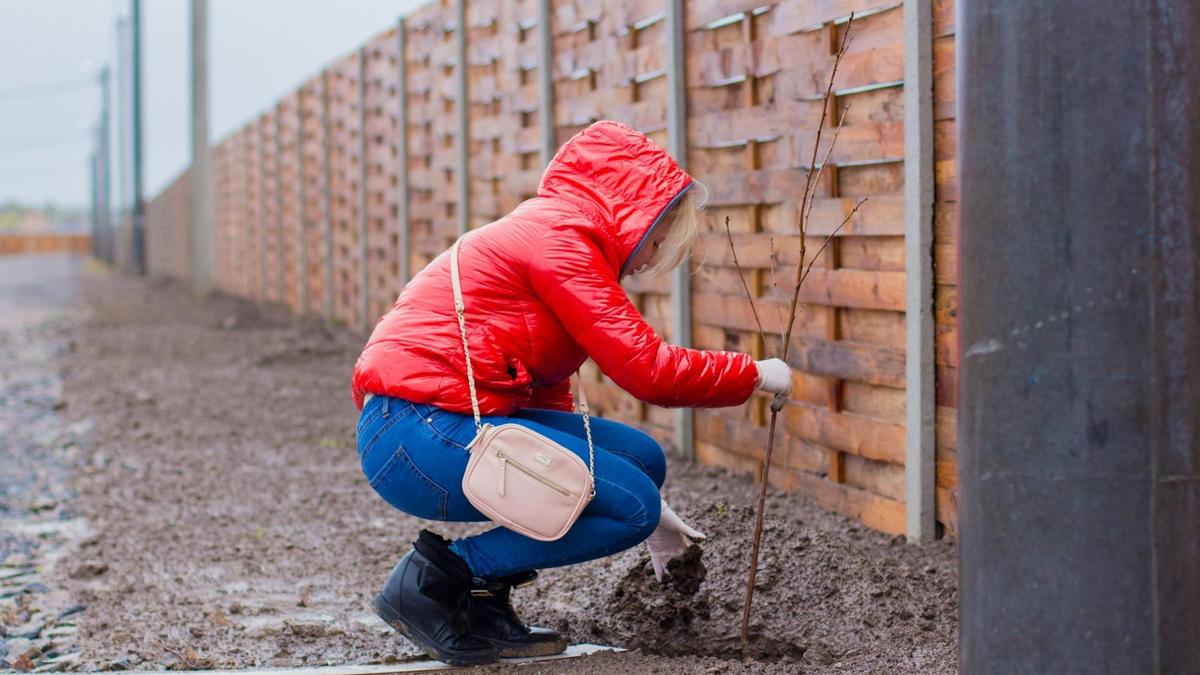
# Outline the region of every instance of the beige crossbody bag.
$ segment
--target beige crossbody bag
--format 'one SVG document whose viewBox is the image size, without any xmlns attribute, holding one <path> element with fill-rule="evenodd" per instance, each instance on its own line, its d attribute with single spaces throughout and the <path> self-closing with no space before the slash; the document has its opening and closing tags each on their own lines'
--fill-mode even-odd
<svg viewBox="0 0 1200 675">
<path fill-rule="evenodd" d="M 568 531 L 594 495 L 594 455 L 587 403 L 581 380 L 577 380 L 579 401 L 589 448 L 589 463 L 585 465 L 579 456 L 551 439 L 527 427 L 515 423 L 481 424 L 464 319 L 464 306 L 458 271 L 458 250 L 460 238 L 451 248 L 451 271 L 456 314 L 462 336 L 473 413 L 477 432 L 475 438 L 465 447 L 471 454 L 462 482 L 463 491 L 470 503 L 494 522 L 528 537 L 544 541 L 558 540 Z"/>
</svg>

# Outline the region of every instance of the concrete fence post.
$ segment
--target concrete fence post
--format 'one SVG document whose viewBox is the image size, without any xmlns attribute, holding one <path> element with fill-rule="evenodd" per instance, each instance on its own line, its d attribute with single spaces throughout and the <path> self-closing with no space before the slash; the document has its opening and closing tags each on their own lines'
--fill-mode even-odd
<svg viewBox="0 0 1200 675">
<path fill-rule="evenodd" d="M 276 232 L 276 286 L 281 304 L 286 304 L 284 211 L 285 200 L 283 194 L 283 153 L 282 134 L 283 124 L 282 119 L 284 106 L 277 106 L 275 110 L 274 123 L 274 131 L 276 202 L 276 216 L 275 220 Z"/>
<path fill-rule="evenodd" d="M 266 166 L 265 136 L 264 132 L 265 120 L 260 116 L 255 122 L 257 132 L 258 160 L 258 193 L 259 209 L 257 227 L 257 239 L 258 253 L 256 283 L 256 297 L 261 302 L 266 301 L 266 282 L 265 277 L 267 269 L 266 260 L 267 223 L 266 212 L 267 205 L 266 190 L 266 184 L 268 177 Z"/>
<path fill-rule="evenodd" d="M 685 57 L 686 29 L 683 0 L 666 0 L 667 78 L 668 97 L 667 106 L 668 150 L 680 167 L 686 170 L 688 165 L 686 63 Z M 689 348 L 692 343 L 691 261 L 689 257 L 672 273 L 671 296 L 673 343 Z M 689 407 L 680 407 L 675 410 L 675 436 L 677 452 L 691 459 L 695 454 L 694 431 L 694 410 Z"/>
<path fill-rule="evenodd" d="M 541 157 L 543 169 L 549 164 L 557 149 L 555 122 L 555 101 L 553 83 L 553 21 L 551 0 L 538 0 L 538 42 L 539 63 L 538 80 L 539 102 L 539 120 L 541 136 Z"/>
<path fill-rule="evenodd" d="M 322 219 L 321 226 L 323 238 L 323 316 L 329 322 L 334 316 L 333 279 L 332 194 L 331 187 L 330 146 L 330 118 L 329 72 L 326 70 L 321 73 L 321 163 Z"/>
<path fill-rule="evenodd" d="M 369 229 L 367 187 L 369 172 L 367 133 L 366 121 L 367 61 L 369 55 L 367 48 L 363 46 L 359 53 L 358 107 L 359 111 L 359 186 L 358 195 L 359 277 L 359 289 L 358 328 L 365 331 L 369 326 L 369 244 L 368 239 Z"/>
<path fill-rule="evenodd" d="M 297 97 L 295 146 L 297 166 L 297 204 L 298 225 L 297 288 L 299 313 L 306 316 L 309 312 L 309 281 L 308 240 L 309 226 L 307 208 L 307 196 L 305 148 L 306 139 L 305 126 L 307 119 L 305 112 L 306 91 L 301 89 Z"/>
<path fill-rule="evenodd" d="M 409 130 L 407 68 L 406 55 L 407 50 L 406 33 L 406 19 L 402 16 L 397 21 L 397 38 L 399 55 L 397 76 L 398 112 L 398 164 L 397 168 L 398 178 L 397 196 L 399 249 L 397 254 L 399 258 L 399 288 L 395 289 L 397 294 L 411 278 L 411 254 L 410 231 L 409 196 L 410 181 L 408 156 L 410 151 L 408 134 Z"/>
<path fill-rule="evenodd" d="M 935 437 L 933 283 L 933 114 L 932 17 L 930 0 L 905 0 L 903 8 L 904 40 L 904 106 L 905 152 L 904 171 L 906 302 L 906 405 L 905 499 L 907 539 L 911 542 L 929 541 L 935 537 Z"/>
<path fill-rule="evenodd" d="M 458 173 L 458 203 L 457 208 L 459 231 L 460 236 L 470 229 L 470 172 L 469 161 L 470 157 L 468 81 L 467 46 L 467 0 L 455 0 L 456 20 L 456 80 L 458 131 L 457 155 Z"/>
</svg>

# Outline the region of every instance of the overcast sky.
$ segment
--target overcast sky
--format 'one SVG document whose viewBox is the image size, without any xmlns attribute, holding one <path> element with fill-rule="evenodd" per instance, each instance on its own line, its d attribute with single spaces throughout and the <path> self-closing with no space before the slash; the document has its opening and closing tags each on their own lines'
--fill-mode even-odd
<svg viewBox="0 0 1200 675">
<path fill-rule="evenodd" d="M 100 89 L 92 83 L 101 64 L 115 63 L 117 17 L 128 13 L 129 0 L 0 0 L 0 203 L 12 199 L 39 204 L 50 199 L 64 205 L 87 205 L 89 198 L 87 159 L 93 147 L 90 131 L 99 119 Z M 210 0 L 210 137 L 214 140 L 237 128 L 338 56 L 351 51 L 426 0 Z M 143 0 L 143 51 L 145 195 L 151 198 L 190 162 L 189 101 L 189 0 Z M 112 150 L 115 165 L 118 150 L 114 139 Z"/>
</svg>

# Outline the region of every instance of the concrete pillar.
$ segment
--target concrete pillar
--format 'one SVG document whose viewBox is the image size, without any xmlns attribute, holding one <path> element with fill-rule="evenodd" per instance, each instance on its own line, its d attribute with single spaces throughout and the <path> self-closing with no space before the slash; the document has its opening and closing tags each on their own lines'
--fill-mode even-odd
<svg viewBox="0 0 1200 675">
<path fill-rule="evenodd" d="M 1200 5 L 1182 0 L 1063 0 L 1007 0 L 1002 3 L 961 2 L 957 7 L 961 232 L 959 469 L 960 473 L 961 665 L 964 673 L 1200 673 L 1200 192 L 1200 53 L 1193 44 L 1200 31 Z"/>
</svg>

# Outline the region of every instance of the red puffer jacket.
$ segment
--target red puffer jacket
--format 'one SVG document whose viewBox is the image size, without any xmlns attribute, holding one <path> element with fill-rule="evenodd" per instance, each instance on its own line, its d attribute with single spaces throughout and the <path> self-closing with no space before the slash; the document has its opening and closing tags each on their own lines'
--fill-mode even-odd
<svg viewBox="0 0 1200 675">
<path fill-rule="evenodd" d="M 744 403 L 755 390 L 757 370 L 750 355 L 737 352 L 695 350 L 667 344 L 647 324 L 618 282 L 627 264 L 655 223 L 693 181 L 660 146 L 627 125 L 601 120 L 575 135 L 561 147 L 543 175 L 537 196 L 523 202 L 511 214 L 467 234 L 459 247 L 460 278 L 464 296 L 464 315 L 481 413 L 505 415 L 524 407 L 573 410 L 569 377 L 588 356 L 619 386 L 642 401 L 662 406 L 720 407 Z M 471 409 L 461 337 L 455 316 L 448 250 L 437 256 L 405 286 L 389 312 L 378 322 L 354 368 L 352 388 L 356 405 L 361 409 L 364 393 L 386 394 L 468 415 Z"/>
</svg>

